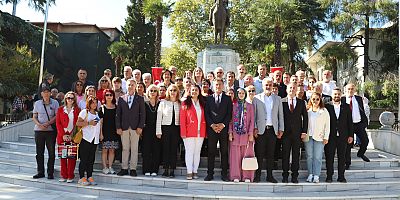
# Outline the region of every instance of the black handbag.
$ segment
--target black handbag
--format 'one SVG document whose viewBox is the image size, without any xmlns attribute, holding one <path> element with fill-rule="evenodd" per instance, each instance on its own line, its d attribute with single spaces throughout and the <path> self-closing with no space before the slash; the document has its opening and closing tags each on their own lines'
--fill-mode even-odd
<svg viewBox="0 0 400 200">
<path fill-rule="evenodd" d="M 53 132 L 54 130 L 56 134 L 57 132 L 57 130 L 56 123 L 52 123 L 54 124 L 51 124 L 51 126 L 53 130 Z M 50 118 L 46 107 L 44 103 L 43 105 L 48 119 L 49 122 L 50 120 Z"/>
</svg>

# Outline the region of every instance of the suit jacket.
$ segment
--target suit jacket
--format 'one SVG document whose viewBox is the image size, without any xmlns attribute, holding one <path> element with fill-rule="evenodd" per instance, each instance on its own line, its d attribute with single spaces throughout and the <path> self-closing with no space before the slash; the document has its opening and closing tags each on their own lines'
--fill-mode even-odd
<svg viewBox="0 0 400 200">
<path fill-rule="evenodd" d="M 64 128 L 66 128 L 68 127 L 69 119 L 68 114 L 64 112 L 64 107 L 66 106 L 63 106 L 59 107 L 56 115 L 56 119 L 57 135 L 57 144 L 61 144 L 64 142 L 63 137 L 66 134 Z M 73 109 L 74 116 L 73 121 L 73 127 L 74 127 L 73 131 L 74 131 L 78 117 L 79 114 L 81 110 L 80 110 L 78 106 L 75 106 Z M 71 135 L 71 133 L 67 134 L 67 135 Z"/>
<path fill-rule="evenodd" d="M 219 107 L 217 108 L 215 101 L 214 95 L 211 95 L 207 97 L 206 105 L 205 110 L 205 115 L 207 126 L 208 127 L 209 127 L 213 124 L 223 123 L 225 126 L 224 131 L 227 131 L 229 127 L 229 124 L 231 120 L 232 116 L 232 103 L 231 98 L 223 93 L 222 94 Z"/>
<path fill-rule="evenodd" d="M 278 134 L 278 130 L 280 131 L 284 131 L 284 121 L 283 110 L 282 106 L 281 97 L 278 96 L 274 94 L 271 94 L 273 98 L 272 119 L 273 127 L 276 135 Z M 261 104 L 256 101 L 255 104 L 256 119 L 255 120 L 256 124 L 256 128 L 257 128 L 259 132 L 258 134 L 260 135 L 264 134 L 265 129 L 266 125 L 266 109 L 264 101 L 265 93 L 261 93 L 261 94 L 256 95 L 254 99 L 258 99 L 261 103 Z"/>
<path fill-rule="evenodd" d="M 233 86 L 235 98 L 237 98 L 237 90 L 239 87 L 239 81 L 235 79 Z M 224 86 L 224 91 L 225 93 L 229 91 L 230 87 L 229 89 L 228 83 L 225 83 Z"/>
<path fill-rule="evenodd" d="M 363 127 L 366 128 L 368 125 L 368 119 L 365 113 L 363 101 L 362 97 L 358 96 L 359 95 L 354 95 L 359 106 L 360 113 L 361 117 L 361 122 L 360 122 Z M 347 104 L 346 101 L 346 97 L 342 97 L 341 99 L 341 103 L 343 104 Z"/>
<path fill-rule="evenodd" d="M 287 90 L 286 92 L 287 87 L 282 81 L 279 85 L 278 90 L 278 97 L 279 95 L 282 99 L 283 98 L 287 96 Z"/>
<path fill-rule="evenodd" d="M 302 132 L 303 133 L 307 133 L 308 125 L 308 115 L 305 103 L 305 101 L 298 98 L 296 98 L 296 105 L 293 112 L 290 111 L 290 105 L 287 97 L 286 97 L 282 99 L 283 110 L 284 116 L 285 132 L 283 136 L 286 137 L 291 136 L 287 134 L 296 134 L 292 136 L 299 137 L 300 137 Z"/>
<path fill-rule="evenodd" d="M 332 101 L 332 97 L 328 95 L 322 94 L 322 100 L 324 104 L 328 104 Z"/>
<path fill-rule="evenodd" d="M 198 121 L 200 120 L 200 137 L 204 138 L 206 135 L 206 125 L 204 109 L 205 108 L 201 107 L 201 118 L 202 119 L 198 119 L 196 110 L 194 105 L 192 105 L 189 109 L 185 108 L 187 107 L 185 103 L 183 101 L 182 104 L 180 111 L 180 131 L 181 137 L 185 138 L 188 137 L 197 137 L 199 128 L 198 125 Z"/>
<path fill-rule="evenodd" d="M 134 95 L 134 99 L 131 108 L 129 108 L 128 101 L 128 94 L 126 94 L 118 98 L 118 104 L 116 112 L 116 127 L 117 129 L 121 129 L 124 131 L 130 129 L 135 130 L 138 128 L 143 128 L 145 124 L 146 114 L 145 107 L 144 98 L 136 94 Z"/>
<path fill-rule="evenodd" d="M 344 140 L 347 141 L 348 137 L 353 137 L 353 128 L 352 113 L 349 105 L 345 103 L 341 103 L 340 107 L 340 111 L 339 118 L 336 117 L 334 106 L 330 103 L 326 105 L 326 107 L 330 116 L 330 139 L 336 137 L 337 135 L 337 131 L 339 134 L 339 138 Z"/>
</svg>

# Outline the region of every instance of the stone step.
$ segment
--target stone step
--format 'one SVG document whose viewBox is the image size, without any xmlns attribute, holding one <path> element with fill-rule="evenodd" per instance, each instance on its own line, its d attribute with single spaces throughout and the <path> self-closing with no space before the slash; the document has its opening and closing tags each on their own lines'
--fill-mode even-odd
<svg viewBox="0 0 400 200">
<path fill-rule="evenodd" d="M 347 170 L 345 175 L 348 180 L 358 180 L 362 179 L 367 180 L 371 179 L 394 178 L 400 178 L 400 167 L 396 168 L 370 169 Z M 36 163 L 34 162 L 13 161 L 9 160 L 0 160 L 0 169 L 9 170 L 19 171 L 19 172 L 35 174 L 36 172 Z M 176 167 L 175 172 L 176 176 L 181 176 L 179 177 L 185 178 L 187 172 L 185 167 Z M 306 179 L 308 175 L 307 170 L 299 170 L 299 179 Z M 198 175 L 203 178 L 207 175 L 207 168 L 200 168 L 198 171 Z M 274 170 L 274 176 L 280 181 L 282 175 L 282 170 Z M 105 175 L 101 173 L 101 168 L 94 168 L 95 172 L 98 172 L 98 176 L 110 177 L 110 175 Z M 59 174 L 60 168 L 60 162 L 56 160 L 55 166 L 56 174 Z M 321 180 L 325 180 L 326 176 L 326 171 L 322 169 L 321 174 Z M 141 177 L 145 177 L 142 172 L 141 167 L 142 166 L 138 166 L 138 175 Z M 215 169 L 215 175 L 219 176 L 221 169 Z M 262 174 L 263 181 L 264 180 L 267 172 L 263 169 Z M 75 169 L 75 173 L 78 174 L 79 161 L 78 161 Z M 335 181 L 337 178 L 337 170 L 335 170 L 333 178 Z M 114 168 L 117 172 L 121 169 L 119 166 L 114 166 Z M 162 173 L 162 169 L 159 170 L 160 174 Z"/>
<path fill-rule="evenodd" d="M 393 199 L 400 198 L 400 189 L 399 182 L 394 181 L 353 183 L 342 184 L 336 183 L 326 184 L 322 183 L 318 184 L 308 183 L 293 185 L 295 184 L 243 183 L 226 183 L 214 181 L 209 182 L 176 180 L 176 183 L 170 182 L 166 182 L 153 186 L 154 180 L 145 180 L 137 178 L 130 178 L 137 180 L 137 185 L 127 185 L 115 183 L 101 183 L 96 186 L 80 186 L 75 183 L 60 183 L 55 180 L 39 179 L 32 179 L 30 174 L 21 173 L 15 174 L 11 171 L 2 171 L 0 174 L 0 181 L 12 184 L 44 189 L 51 191 L 63 191 L 84 194 L 104 199 L 109 198 L 150 199 L 248 199 Z"/>
<path fill-rule="evenodd" d="M 35 143 L 35 139 L 33 135 L 32 136 L 28 135 L 21 135 L 20 137 L 19 135 L 19 140 L 17 141 L 25 143 L 30 143 L 34 144 Z"/>
</svg>

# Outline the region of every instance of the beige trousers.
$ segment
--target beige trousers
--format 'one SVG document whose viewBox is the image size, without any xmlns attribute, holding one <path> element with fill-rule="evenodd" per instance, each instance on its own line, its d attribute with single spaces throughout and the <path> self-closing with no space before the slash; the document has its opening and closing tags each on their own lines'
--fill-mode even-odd
<svg viewBox="0 0 400 200">
<path fill-rule="evenodd" d="M 136 130 L 132 130 L 130 127 L 128 130 L 122 132 L 121 138 L 122 146 L 122 169 L 128 169 L 128 163 L 131 170 L 136 170 L 137 167 L 138 157 L 139 134 L 137 134 Z M 130 157 L 130 163 L 129 160 L 129 155 Z"/>
</svg>

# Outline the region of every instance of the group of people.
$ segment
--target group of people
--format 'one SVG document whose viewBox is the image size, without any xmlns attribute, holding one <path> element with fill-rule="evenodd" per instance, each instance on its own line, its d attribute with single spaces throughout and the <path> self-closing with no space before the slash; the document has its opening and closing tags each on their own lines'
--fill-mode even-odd
<svg viewBox="0 0 400 200">
<path fill-rule="evenodd" d="M 368 143 L 368 139 L 365 129 L 368 124 L 363 98 L 355 94 L 355 84 L 348 83 L 343 93 L 331 79 L 331 71 L 325 71 L 323 80 L 318 82 L 314 76 L 306 77 L 306 73 L 300 69 L 294 76 L 278 70 L 267 75 L 267 65 L 259 65 L 257 78 L 247 73 L 244 65 L 238 65 L 237 74 L 231 70 L 225 74 L 221 66 L 206 74 L 199 68 L 186 72 L 184 77 L 178 77 L 176 66 L 162 71 L 161 80 L 157 85 L 153 84 L 152 76 L 148 73 L 141 74 L 140 70 L 124 66 L 124 78 L 112 77 L 111 70 L 105 70 L 96 87 L 92 82 L 86 80 L 87 72 L 83 68 L 78 71 L 78 80 L 73 83 L 72 90 L 66 93 L 60 108 L 57 101 L 50 98 L 50 88 L 42 83 L 40 92 L 42 99 L 35 102 L 33 112 L 34 116 L 38 171 L 34 178 L 45 178 L 44 165 L 44 145 L 48 148 L 49 157 L 47 170 L 48 178 L 54 179 L 55 141 L 60 145 L 72 142 L 72 135 L 78 127 L 82 128 L 83 138 L 79 146 L 79 185 L 96 185 L 92 175 L 97 145 L 102 142 L 102 153 L 103 173 L 108 174 L 116 173 L 112 167 L 117 149 L 122 148 L 121 170 L 116 175 L 121 176 L 137 176 L 139 140 L 141 140 L 143 162 L 142 171 L 145 176 L 158 176 L 160 164 L 164 169 L 160 176 L 174 178 L 179 144 L 183 142 L 185 150 L 185 162 L 187 169 L 187 180 L 198 179 L 198 171 L 203 143 L 207 143 L 207 175 L 204 180 L 209 181 L 214 179 L 215 158 L 220 153 L 221 169 L 221 180 L 239 182 L 260 182 L 264 159 L 266 159 L 266 181 L 273 183 L 279 182 L 273 177 L 274 157 L 276 152 L 280 152 L 282 157 L 282 182 L 287 183 L 291 171 L 291 183 L 298 183 L 300 153 L 303 142 L 307 158 L 308 182 L 318 183 L 321 172 L 322 158 L 325 151 L 327 175 L 326 182 L 332 182 L 334 157 L 337 151 L 338 163 L 338 182 L 346 182 L 344 173 L 351 165 L 350 150 L 355 132 L 360 140 L 360 149 L 357 155 L 365 161 L 370 162 L 365 153 Z M 70 158 L 61 158 L 61 177 L 59 181 L 73 182 L 76 159 Z M 256 157 L 258 165 L 256 170 L 242 170 L 242 163 L 244 157 Z"/>
</svg>

